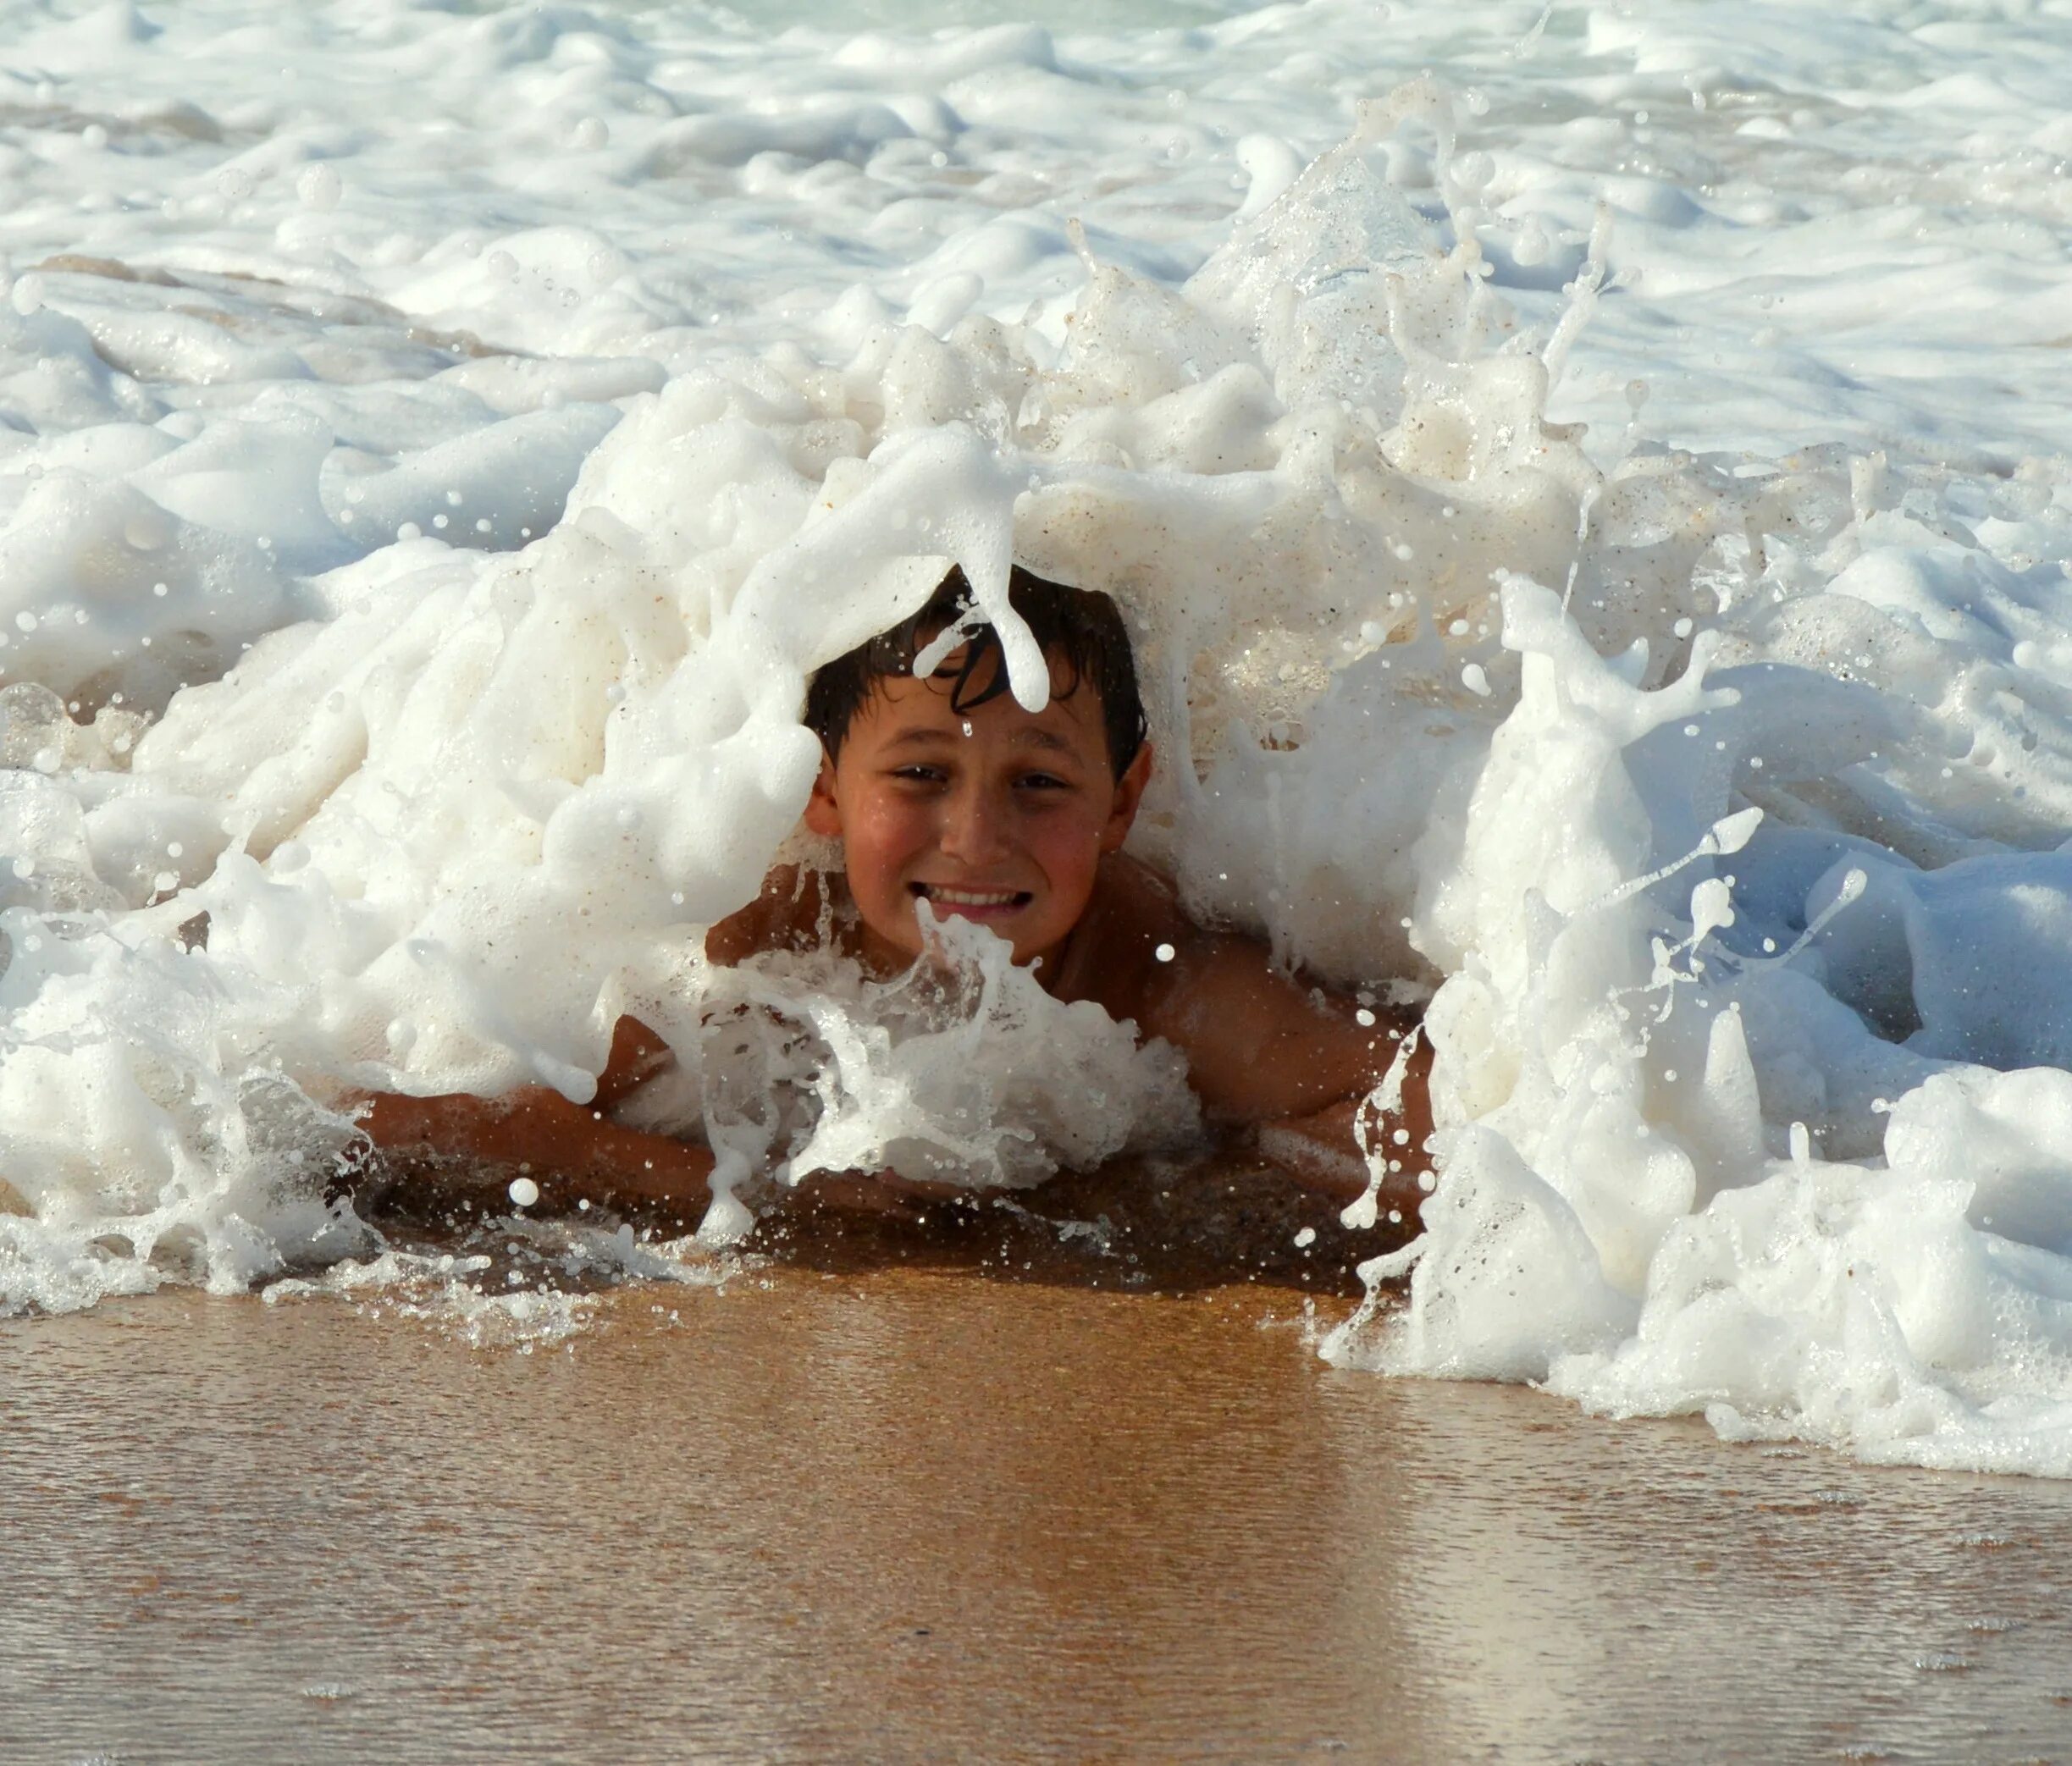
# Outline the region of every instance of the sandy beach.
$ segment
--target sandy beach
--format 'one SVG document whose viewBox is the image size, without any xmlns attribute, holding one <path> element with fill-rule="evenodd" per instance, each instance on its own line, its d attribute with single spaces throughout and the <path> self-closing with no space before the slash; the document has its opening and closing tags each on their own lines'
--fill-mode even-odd
<svg viewBox="0 0 2072 1766">
<path fill-rule="evenodd" d="M 163 1295 L 0 1329 L 1 1460 L 0 1752 L 13 1762 L 605 1760 L 2021 1760 L 2063 1757 L 2072 1730 L 2072 1491 L 2056 1482 L 1870 1469 L 1815 1451 L 1723 1446 L 1698 1423 L 1605 1421 L 1520 1388 L 1382 1380 L 1325 1367 L 1305 1340 L 1306 1298 L 1285 1289 L 1222 1287 L 1179 1299 L 929 1271 L 818 1271 L 766 1262 L 707 1288 L 638 1283 L 601 1295 L 584 1328 L 559 1347 L 483 1349 L 380 1302 Z"/>
</svg>

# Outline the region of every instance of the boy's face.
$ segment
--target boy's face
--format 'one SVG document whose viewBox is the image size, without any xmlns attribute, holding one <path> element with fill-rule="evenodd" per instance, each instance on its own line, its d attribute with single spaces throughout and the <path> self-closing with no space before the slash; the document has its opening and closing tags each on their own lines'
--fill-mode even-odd
<svg viewBox="0 0 2072 1766">
<path fill-rule="evenodd" d="M 1112 774 L 1098 693 L 1089 681 L 1031 715 L 1005 693 L 964 714 L 952 710 L 948 681 L 887 676 L 854 717 L 841 745 L 838 763 L 824 762 L 804 817 L 814 831 L 843 841 L 848 886 L 864 924 L 867 953 L 884 963 L 909 963 L 923 949 L 915 902 L 926 898 L 937 919 L 954 914 L 986 924 L 1010 942 L 1016 963 L 1053 958 L 1090 902 L 1101 857 L 1123 845 L 1151 770 L 1150 747 L 1141 748 L 1119 781 Z M 962 654 L 950 657 L 942 672 L 953 676 Z"/>
</svg>

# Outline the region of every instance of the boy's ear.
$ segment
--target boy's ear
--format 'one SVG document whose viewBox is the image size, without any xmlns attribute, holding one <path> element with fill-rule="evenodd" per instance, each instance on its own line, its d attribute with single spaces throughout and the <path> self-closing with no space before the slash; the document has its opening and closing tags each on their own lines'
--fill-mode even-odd
<svg viewBox="0 0 2072 1766">
<path fill-rule="evenodd" d="M 1144 741 L 1116 783 L 1109 817 L 1102 831 L 1100 844 L 1102 853 L 1119 851 L 1128 836 L 1152 770 L 1153 757 L 1151 742 Z"/>
<path fill-rule="evenodd" d="M 823 750 L 821 767 L 803 814 L 806 825 L 813 833 L 829 838 L 839 838 L 842 833 L 841 812 L 834 793 L 835 781 L 833 763 Z"/>
</svg>

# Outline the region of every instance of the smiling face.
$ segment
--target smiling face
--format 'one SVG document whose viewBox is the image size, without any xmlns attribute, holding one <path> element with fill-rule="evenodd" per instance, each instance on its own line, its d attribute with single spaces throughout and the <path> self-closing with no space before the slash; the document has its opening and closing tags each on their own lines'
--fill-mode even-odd
<svg viewBox="0 0 2072 1766">
<path fill-rule="evenodd" d="M 1111 769 L 1099 696 L 1088 681 L 1059 696 L 1069 681 L 1053 673 L 1053 694 L 1042 713 L 1030 714 L 1006 693 L 960 713 L 952 709 L 948 680 L 887 676 L 856 713 L 840 743 L 838 761 L 824 761 L 804 817 L 814 831 L 843 841 L 848 888 L 865 926 L 865 956 L 883 967 L 909 963 L 923 948 L 915 902 L 926 898 L 937 918 L 956 915 L 986 925 L 1010 941 L 1016 963 L 1054 958 L 1091 900 L 1101 856 L 1121 847 L 1151 770 L 1150 747 L 1142 747 L 1119 781 Z M 962 655 L 953 655 L 940 673 L 953 677 Z"/>
</svg>

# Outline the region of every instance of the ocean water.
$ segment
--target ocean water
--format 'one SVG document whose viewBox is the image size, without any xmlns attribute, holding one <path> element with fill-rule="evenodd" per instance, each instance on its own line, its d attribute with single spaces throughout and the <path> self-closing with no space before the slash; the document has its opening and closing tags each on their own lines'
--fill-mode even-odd
<svg viewBox="0 0 2072 1766">
<path fill-rule="evenodd" d="M 954 559 L 997 609 L 1010 560 L 1116 594 L 1139 635 L 1163 765 L 1137 842 L 1202 913 L 1245 926 L 1340 986 L 1428 1001 L 1440 1123 L 1423 1239 L 1369 1269 L 1379 1297 L 1324 1345 L 1348 1367 L 1539 1382 L 1609 1414 L 1700 1414 L 1727 1438 L 1798 1438 L 1889 1462 L 2068 1475 L 2072 1465 L 2072 6 L 1183 5 L 913 8 L 0 4 L 0 1289 L 14 1309 L 73 1310 L 167 1283 L 445 1285 L 456 1315 L 523 1336 L 581 1329 L 580 1307 L 401 1264 L 324 1191 L 355 1087 L 587 1089 L 622 1009 L 668 1036 L 685 1077 L 649 1119 L 704 1128 L 733 1175 L 906 1157 L 1012 1184 L 1165 1135 L 1173 1100 L 1157 1054 L 1054 1006 L 979 942 L 968 1015 L 915 1027 L 906 1000 L 816 974 L 708 971 L 697 930 L 746 900 L 792 833 L 817 753 L 796 718 L 807 673 L 913 605 Z M 696 1272 L 699 1250 L 588 1236 L 568 1255 L 640 1278 Z"/>
</svg>

